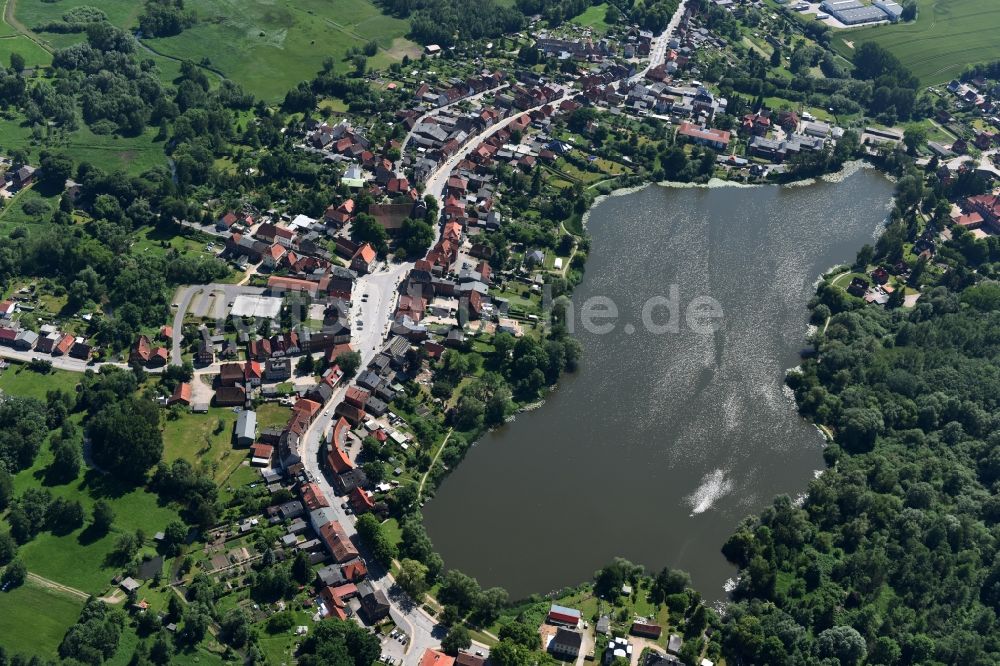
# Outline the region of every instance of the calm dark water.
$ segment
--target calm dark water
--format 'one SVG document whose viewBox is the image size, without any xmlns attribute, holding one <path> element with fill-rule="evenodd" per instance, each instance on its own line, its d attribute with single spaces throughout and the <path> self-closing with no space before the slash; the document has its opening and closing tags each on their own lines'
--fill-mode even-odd
<svg viewBox="0 0 1000 666">
<path fill-rule="evenodd" d="M 783 386 L 784 370 L 797 364 L 807 330 L 806 305 L 818 276 L 832 265 L 852 259 L 858 248 L 872 239 L 887 213 L 892 185 L 872 170 L 861 170 L 840 181 L 793 187 L 650 188 L 601 202 L 588 220 L 593 243 L 585 278 L 573 296 L 577 307 L 593 295 L 611 297 L 621 313 L 613 333 L 598 335 L 576 328 L 585 353 L 579 373 L 569 376 L 541 408 L 523 415 L 477 444 L 424 509 L 427 530 L 446 563 L 478 578 L 482 586 L 501 585 L 516 598 L 581 582 L 617 555 L 656 569 L 666 565 L 687 570 L 706 598 L 722 598 L 724 581 L 734 574 L 719 550 L 741 518 L 766 506 L 777 493 L 800 494 L 822 464 L 820 434 L 800 417 Z M 682 311 L 696 296 L 711 296 L 722 305 L 721 325 L 714 334 L 698 334 L 683 325 L 677 334 L 656 335 L 645 331 L 640 318 L 643 303 L 652 296 L 669 294 L 669 285 L 677 285 Z"/>
</svg>

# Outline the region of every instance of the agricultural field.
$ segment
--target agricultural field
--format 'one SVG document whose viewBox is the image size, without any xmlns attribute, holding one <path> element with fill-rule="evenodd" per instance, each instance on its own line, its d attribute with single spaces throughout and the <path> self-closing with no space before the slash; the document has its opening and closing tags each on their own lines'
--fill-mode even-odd
<svg viewBox="0 0 1000 666">
<path fill-rule="evenodd" d="M 1000 41 L 996 38 L 1000 27 L 1000 4 L 993 0 L 916 0 L 919 8 L 917 21 L 907 24 L 885 25 L 833 33 L 832 46 L 840 53 L 850 59 L 853 47 L 865 41 L 873 41 L 891 51 L 918 77 L 923 85 L 938 84 L 956 78 L 968 64 L 1000 59 Z"/>
<path fill-rule="evenodd" d="M 402 59 L 404 54 L 419 55 L 419 49 L 403 37 L 409 27 L 406 21 L 383 15 L 371 2 L 358 0 L 302 0 L 273 2 L 269 0 L 192 0 L 187 5 L 198 14 L 199 23 L 176 36 L 144 41 L 162 55 L 201 62 L 206 57 L 212 68 L 217 69 L 255 94 L 271 102 L 282 99 L 285 92 L 297 82 L 310 79 L 320 69 L 325 58 L 332 56 L 342 71 L 351 66 L 341 61 L 350 47 L 361 47 L 371 40 L 378 42 L 379 52 L 369 60 L 369 66 L 380 67 Z"/>
</svg>

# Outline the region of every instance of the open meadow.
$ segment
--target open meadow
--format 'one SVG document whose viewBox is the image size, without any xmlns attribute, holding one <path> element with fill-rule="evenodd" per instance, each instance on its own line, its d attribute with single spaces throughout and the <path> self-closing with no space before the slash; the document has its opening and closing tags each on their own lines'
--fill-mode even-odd
<svg viewBox="0 0 1000 666">
<path fill-rule="evenodd" d="M 920 80 L 923 85 L 939 84 L 955 78 L 970 64 L 1000 59 L 1000 3 L 995 0 L 916 0 L 919 8 L 917 21 L 906 24 L 883 25 L 846 31 L 835 31 L 830 44 L 840 53 L 850 59 L 854 47 L 865 41 L 874 41 L 896 55 Z"/>
<path fill-rule="evenodd" d="M 349 47 L 362 47 L 372 39 L 379 44 L 379 53 L 368 61 L 370 65 L 378 66 L 399 60 L 409 44 L 402 38 L 409 28 L 406 21 L 383 15 L 371 2 L 359 0 L 304 0 L 272 2 L 267 0 L 193 0 L 187 4 L 198 14 L 198 23 L 177 36 L 146 40 L 150 47 L 165 55 L 200 62 L 206 57 L 212 66 L 257 95 L 271 102 L 280 100 L 286 91 L 300 81 L 309 79 L 320 69 L 325 58 L 333 56 L 342 71 L 352 66 L 341 61 Z"/>
<path fill-rule="evenodd" d="M 3 638 L 3 645 L 8 652 L 48 659 L 56 657 L 59 646 L 68 627 L 76 622 L 84 603 L 83 599 L 49 589 L 30 580 L 23 585 L 0 595 L 0 634 Z"/>
<path fill-rule="evenodd" d="M 606 33 L 609 27 L 605 20 L 606 14 L 609 6 L 608 3 L 602 3 L 597 5 L 593 5 L 589 7 L 582 13 L 569 22 L 591 28 L 598 34 Z"/>
<path fill-rule="evenodd" d="M 351 68 L 343 61 L 347 50 L 374 41 L 379 45 L 379 52 L 369 59 L 369 66 L 382 67 L 402 59 L 403 55 L 418 56 L 421 49 L 404 37 L 409 27 L 407 21 L 384 15 L 370 0 L 278 0 L 189 0 L 186 6 L 198 15 L 198 24 L 175 36 L 143 40 L 167 81 L 174 77 L 177 61 L 184 60 L 207 64 L 269 102 L 281 101 L 286 91 L 298 82 L 310 79 L 321 67 L 326 57 L 334 57 L 341 69 Z M 45 24 L 60 21 L 69 9 L 93 3 L 88 0 L 65 0 L 55 3 L 38 0 L 7 0 L 16 3 L 13 8 L 15 19 L 49 49 L 64 47 L 82 40 L 84 34 L 41 32 L 36 29 Z M 98 5 L 112 23 L 126 29 L 136 29 L 143 3 L 126 0 L 104 0 Z M 33 59 L 46 65 L 46 54 L 34 44 L 35 50 L 25 54 L 31 64 Z M 8 24 L 0 35 L 17 33 Z M 0 42 L 0 56 L 4 52 Z"/>
<path fill-rule="evenodd" d="M 143 134 L 133 137 L 124 137 L 113 134 L 102 135 L 96 134 L 81 120 L 78 129 L 71 132 L 56 130 L 47 135 L 41 128 L 28 126 L 22 116 L 11 110 L 0 116 L 0 152 L 6 153 L 20 148 L 29 152 L 29 160 L 36 160 L 42 150 L 58 151 L 69 155 L 75 162 L 86 161 L 106 171 L 122 170 L 135 176 L 155 166 L 166 166 L 167 162 L 162 143 L 153 141 L 157 129 L 148 127 Z M 7 40 L 0 39 L 0 44 Z"/>
</svg>

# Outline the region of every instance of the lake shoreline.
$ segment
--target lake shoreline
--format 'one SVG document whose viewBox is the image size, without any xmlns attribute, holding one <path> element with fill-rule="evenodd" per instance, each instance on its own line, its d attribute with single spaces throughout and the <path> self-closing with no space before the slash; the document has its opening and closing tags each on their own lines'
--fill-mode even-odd
<svg viewBox="0 0 1000 666">
<path fill-rule="evenodd" d="M 436 495 L 424 509 L 424 523 L 436 545 L 436 549 L 451 567 L 459 568 L 469 574 L 480 578 L 487 584 L 497 584 L 510 588 L 513 598 L 525 597 L 543 590 L 565 587 L 588 577 L 589 571 L 584 570 L 576 576 L 558 575 L 550 578 L 538 577 L 538 584 L 526 585 L 511 584 L 508 575 L 501 575 L 500 567 L 486 567 L 469 565 L 479 557 L 456 556 L 453 540 L 434 527 L 439 524 L 440 506 L 456 494 L 455 485 L 468 485 L 460 476 L 481 478 L 475 490 L 470 492 L 465 501 L 479 504 L 477 497 L 484 493 L 483 485 L 493 486 L 488 477 L 500 474 L 504 471 L 503 461 L 497 461 L 497 454 L 489 449 L 499 450 L 512 446 L 510 432 L 525 433 L 538 427 L 539 420 L 551 420 L 550 411 L 555 410 L 560 414 L 566 409 L 562 403 L 574 398 L 580 391 L 573 386 L 581 382 L 580 375 L 586 375 L 588 367 L 596 361 L 591 350 L 585 346 L 580 369 L 576 374 L 565 374 L 558 384 L 548 388 L 543 399 L 522 407 L 511 421 L 478 437 L 463 462 L 450 471 L 447 477 L 448 482 L 440 484 Z M 726 501 L 739 491 L 739 479 L 734 477 L 732 472 L 726 472 L 727 467 L 716 465 L 704 472 L 704 477 L 697 486 L 677 495 L 674 500 L 674 510 L 678 505 L 686 507 L 683 520 L 704 521 L 706 516 L 713 520 L 713 509 L 717 503 Z M 597 205 L 629 195 L 635 195 L 643 199 L 648 196 L 652 198 L 678 196 L 714 196 L 707 193 L 712 190 L 729 189 L 727 185 L 708 184 L 680 187 L 662 186 L 663 194 L 643 194 L 647 190 L 656 191 L 649 185 L 663 185 L 660 183 L 648 183 L 640 186 L 621 188 L 597 197 L 591 206 L 583 215 L 585 233 L 594 238 L 591 215 L 601 209 Z M 801 427 L 800 433 L 809 431 L 804 435 L 811 443 L 808 448 L 815 452 L 815 463 L 803 466 L 796 494 L 812 479 L 816 468 L 822 466 L 820 453 L 825 440 L 815 426 L 799 416 L 793 402 L 789 402 L 787 395 L 780 395 L 781 410 Z M 608 553 L 608 557 L 595 557 L 594 563 L 598 566 L 618 554 L 658 567 L 667 564 L 684 568 L 683 563 L 665 549 L 654 558 L 636 557 L 628 551 L 636 549 L 625 541 Z M 691 535 L 686 545 L 677 547 L 676 554 L 706 547 L 719 558 L 718 550 L 732 531 L 726 530 L 721 538 L 709 537 L 708 533 Z M 749 194 L 740 196 L 767 197 L 793 195 L 801 188 L 780 186 L 771 188 L 757 186 L 730 188 Z M 849 165 L 833 176 L 833 183 L 823 179 L 814 180 L 811 184 L 823 186 L 829 196 L 829 186 L 849 180 L 855 173 L 862 170 L 878 172 L 866 163 L 860 162 L 855 165 Z M 802 308 L 796 309 L 794 318 L 800 321 L 794 330 L 785 337 L 794 340 L 794 348 L 796 355 L 807 339 L 807 325 L 803 298 Z M 601 270 L 593 260 L 602 258 L 592 251 L 588 259 L 584 282 L 579 285 L 573 294 L 574 301 L 584 296 L 588 282 Z M 836 262 L 830 261 L 801 277 L 801 293 L 811 295 L 814 291 L 812 284 L 814 276 L 822 274 L 823 270 Z M 697 586 L 709 597 L 716 593 L 710 590 L 722 586 L 727 578 L 731 577 L 735 568 L 726 564 L 728 573 L 717 581 L 719 585 Z M 783 386 L 784 371 L 788 368 L 794 366 L 795 362 L 774 366 L 779 368 L 771 377 L 779 386 Z M 727 516 L 738 512 L 741 516 L 754 512 L 753 504 L 743 506 L 726 506 Z M 515 458 L 525 455 L 532 456 L 543 456 L 546 452 L 541 449 L 526 450 L 522 446 L 519 453 L 509 452 L 505 455 Z M 642 464 L 647 467 L 659 464 L 655 461 L 663 452 L 654 450 L 655 455 Z M 506 521 L 506 532 L 516 534 L 517 521 Z M 582 413 L 585 420 L 588 410 L 577 406 L 573 407 L 577 421 Z M 451 523 L 457 525 L 473 521 L 471 517 L 452 519 Z M 492 463 L 484 468 L 476 461 L 484 456 L 489 457 Z M 536 503 L 526 515 L 545 510 L 544 506 Z M 866 230 L 858 234 L 862 239 L 871 234 L 871 226 L 862 225 Z M 632 356 L 630 352 L 611 356 L 627 361 Z M 492 524 L 487 516 L 476 516 L 476 522 Z M 532 488 L 535 484 L 521 478 L 519 485 Z M 757 503 L 774 495 L 760 492 Z M 616 228 L 622 226 L 622 215 L 614 217 Z M 861 243 L 850 241 L 851 255 Z M 531 492 L 546 494 L 550 492 L 541 486 Z M 629 236 L 622 234 L 616 242 L 627 246 L 621 239 Z M 522 532 L 524 538 L 530 538 L 530 529 Z M 545 468 L 545 465 L 533 460 L 531 464 Z M 575 493 L 587 493 L 592 491 L 578 489 Z M 891 193 L 885 192 L 885 200 L 891 199 Z M 696 481 L 700 473 L 693 470 L 693 475 Z M 545 449 L 556 445 L 550 440 Z M 489 440 L 490 447 L 479 446 Z M 880 227 L 884 217 L 878 214 Z M 631 203 L 621 207 L 630 208 L 635 206 Z M 662 425 L 668 425 L 670 421 L 664 420 Z M 531 476 L 522 470 L 521 475 Z M 685 211 L 681 210 L 672 214 L 680 214 Z M 841 262 L 848 256 L 840 256 Z M 630 460 L 629 465 L 639 462 Z M 530 431 L 527 436 L 535 437 Z M 884 180 L 880 188 L 884 189 Z M 537 438 L 539 442 L 546 440 Z M 868 182 L 873 179 L 863 179 Z"/>
</svg>

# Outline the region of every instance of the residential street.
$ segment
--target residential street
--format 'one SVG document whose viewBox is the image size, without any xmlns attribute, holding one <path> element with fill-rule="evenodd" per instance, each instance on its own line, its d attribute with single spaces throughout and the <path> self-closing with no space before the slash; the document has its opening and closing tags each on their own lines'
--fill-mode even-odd
<svg viewBox="0 0 1000 666">
<path fill-rule="evenodd" d="M 462 102 L 468 102 L 478 100 L 487 95 L 493 95 L 508 87 L 508 84 L 504 84 L 499 87 L 484 91 L 481 93 L 459 99 L 449 104 L 431 109 L 418 118 L 415 126 L 423 122 L 428 118 L 438 113 Z M 405 153 L 406 147 L 413 135 L 413 131 L 411 129 L 404 138 L 400 150 L 401 155 Z"/>
<path fill-rule="evenodd" d="M 362 358 L 362 366 L 366 366 L 377 353 L 386 336 L 398 295 L 398 285 L 413 267 L 413 262 L 382 264 L 377 272 L 360 277 L 355 285 L 353 299 L 354 329 L 352 343 Z M 411 637 L 406 649 L 405 664 L 417 664 L 425 648 L 437 648 L 445 632 L 437 626 L 433 619 L 402 592 L 393 589 L 394 582 L 390 574 L 373 567 L 370 574 L 374 584 L 385 592 L 391 602 L 391 615 L 395 623 Z M 307 470 L 329 498 L 337 497 L 322 468 L 319 453 L 335 418 L 334 407 L 343 400 L 347 385 L 338 389 L 300 441 L 300 453 Z M 453 168 L 484 141 L 522 115 L 518 113 L 499 122 L 463 146 L 461 150 L 441 165 L 425 183 L 425 193 L 434 195 L 440 202 L 447 181 Z M 342 500 L 332 501 L 332 507 L 348 534 L 355 535 L 354 516 L 347 515 L 341 507 Z M 440 233 L 440 226 L 435 227 L 435 244 Z M 544 106 L 540 105 L 526 111 L 531 112 Z M 485 651 L 485 645 L 476 648 Z M 358 546 L 364 551 L 364 544 Z"/>
<path fill-rule="evenodd" d="M 53 356 L 49 354 L 35 351 L 19 351 L 6 347 L 0 347 L 0 357 L 14 361 L 26 363 L 36 359 L 51 362 L 53 368 L 73 372 L 83 372 L 89 369 L 97 373 L 102 366 L 109 365 L 124 368 L 129 367 L 124 363 L 113 362 L 99 363 L 95 362 L 89 363 L 85 361 L 67 356 Z M 153 369 L 148 372 L 158 373 L 161 369 Z"/>
<path fill-rule="evenodd" d="M 665 62 L 666 54 L 669 42 L 671 37 L 676 30 L 684 14 L 687 2 L 687 0 L 681 0 L 679 5 L 673 16 L 664 31 L 659 35 L 653 39 L 650 50 L 650 57 L 648 62 L 644 68 L 640 70 L 632 77 L 631 81 L 634 82 L 641 80 L 649 70 Z"/>
</svg>

